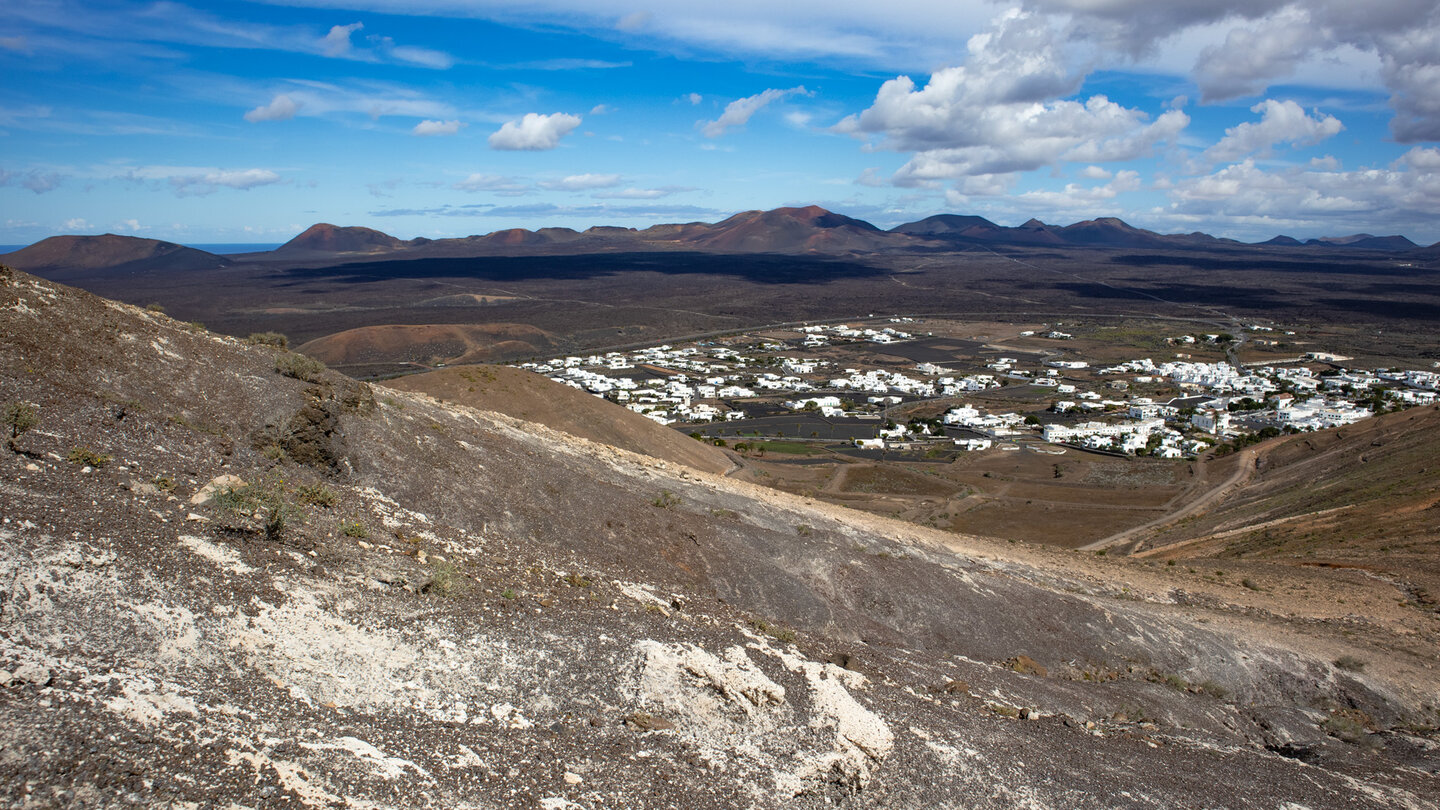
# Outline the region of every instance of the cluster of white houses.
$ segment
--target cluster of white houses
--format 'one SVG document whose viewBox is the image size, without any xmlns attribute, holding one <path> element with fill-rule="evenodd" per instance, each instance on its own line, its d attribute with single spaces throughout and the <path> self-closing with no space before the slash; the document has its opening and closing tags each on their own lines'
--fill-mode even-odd
<svg viewBox="0 0 1440 810">
<path fill-rule="evenodd" d="M 1064 398 L 1053 403 L 1054 412 L 1117 413 L 1118 420 L 1046 425 L 1041 432 L 1045 440 L 1129 452 L 1146 451 L 1169 457 L 1193 454 L 1208 445 L 1195 432 L 1219 439 L 1236 432 L 1240 415 L 1280 427 L 1308 430 L 1353 423 L 1372 414 L 1359 400 L 1376 401 L 1371 391 L 1384 388 L 1386 400 L 1405 405 L 1435 403 L 1440 389 L 1440 372 L 1394 369 L 1367 371 L 1337 367 L 1341 357 L 1311 354 L 1305 359 L 1333 366 L 1318 374 L 1299 364 L 1245 366 L 1177 360 L 1158 364 L 1146 357 L 1092 370 L 1086 361 L 1051 357 L 1030 371 L 1013 357 L 997 357 L 986 363 L 988 373 L 963 375 L 934 363 L 918 362 L 911 371 L 845 368 L 836 374 L 827 360 L 776 356 L 790 346 L 765 342 L 745 353 L 727 346 L 659 346 L 632 351 L 562 358 L 520 366 L 610 400 L 662 423 L 734 420 L 747 417 L 733 402 L 773 394 L 798 394 L 783 405 L 797 411 L 817 411 L 830 419 L 855 415 L 854 403 L 885 406 L 910 398 L 955 397 L 1019 381 L 1052 389 Z M 954 440 L 961 449 L 983 449 L 995 438 L 1035 431 L 1018 413 L 990 414 L 964 404 L 945 413 L 943 424 L 977 430 L 989 438 Z M 911 335 L 892 326 L 859 329 L 847 325 L 803 326 L 804 345 L 822 345 L 833 339 L 887 343 L 910 339 Z M 1124 392 L 1131 383 L 1168 383 L 1195 396 L 1163 403 L 1142 397 L 1108 398 L 1097 391 L 1079 390 L 1080 381 L 1062 375 L 1082 371 L 1101 390 Z M 903 427 L 891 427 L 881 440 L 904 441 L 918 436 Z M 1065 340 L 1069 335 L 1052 331 L 1043 336 Z M 1190 429 L 1188 439 L 1177 427 Z"/>
</svg>

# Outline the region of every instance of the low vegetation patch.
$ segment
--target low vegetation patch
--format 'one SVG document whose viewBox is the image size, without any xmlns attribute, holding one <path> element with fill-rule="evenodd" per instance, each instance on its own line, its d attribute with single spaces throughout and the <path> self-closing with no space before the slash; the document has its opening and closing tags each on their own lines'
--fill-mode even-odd
<svg viewBox="0 0 1440 810">
<path fill-rule="evenodd" d="M 658 508 L 670 509 L 681 503 L 681 499 L 671 491 L 667 490 L 662 490 L 662 492 L 651 501 L 652 505 Z"/>
<path fill-rule="evenodd" d="M 113 456 L 95 451 L 88 447 L 78 446 L 72 448 L 67 456 L 67 460 L 78 465 L 94 467 L 101 467 L 113 460 Z"/>
<path fill-rule="evenodd" d="M 771 624 L 761 619 L 754 619 L 750 621 L 751 627 L 761 633 L 784 643 L 793 643 L 797 637 L 796 631 L 790 628 Z"/>
<path fill-rule="evenodd" d="M 1340 669 L 1352 672 L 1360 672 L 1364 670 L 1366 663 L 1360 659 L 1349 655 L 1343 655 L 1333 661 L 1334 666 Z"/>
<path fill-rule="evenodd" d="M 357 539 L 364 539 L 370 536 L 369 532 L 363 523 L 358 520 L 342 520 L 340 524 L 340 531 L 344 536 Z"/>
<path fill-rule="evenodd" d="M 334 506 L 337 501 L 337 495 L 326 486 L 319 484 L 303 484 L 296 489 L 297 499 L 303 504 L 320 506 L 327 508 Z"/>
<path fill-rule="evenodd" d="M 252 345 L 263 345 L 286 349 L 289 345 L 289 340 L 287 336 L 281 333 L 272 331 L 268 332 L 263 332 L 251 333 L 245 340 L 246 343 Z"/>
<path fill-rule="evenodd" d="M 292 352 L 287 352 L 275 357 L 275 370 L 282 375 L 308 382 L 320 382 L 323 374 L 326 370 L 324 363 L 308 356 Z"/>
</svg>

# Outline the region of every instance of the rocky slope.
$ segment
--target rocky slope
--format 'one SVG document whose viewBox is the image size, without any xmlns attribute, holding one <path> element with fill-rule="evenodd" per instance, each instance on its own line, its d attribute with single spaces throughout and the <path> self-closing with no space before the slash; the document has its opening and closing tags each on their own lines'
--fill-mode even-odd
<svg viewBox="0 0 1440 810">
<path fill-rule="evenodd" d="M 1315 609 L 1303 620 L 1245 603 L 1249 590 L 1193 593 L 1163 567 L 966 539 L 839 510 L 559 434 L 503 416 L 353 382 L 286 351 L 199 332 L 167 318 L 5 270 L 0 282 L 0 395 L 12 439 L 0 452 L 0 791 L 6 806 L 491 807 L 1306 807 L 1436 807 L 1435 661 L 1401 643 L 1416 631 Z"/>
<path fill-rule="evenodd" d="M 567 434 L 712 473 L 725 473 L 735 466 L 722 449 L 693 439 L 611 402 L 554 381 L 542 375 L 508 366 L 474 366 L 444 369 L 387 380 L 387 386 L 400 390 L 426 394 L 446 402 L 501 413 L 526 421 L 535 422 Z"/>
</svg>

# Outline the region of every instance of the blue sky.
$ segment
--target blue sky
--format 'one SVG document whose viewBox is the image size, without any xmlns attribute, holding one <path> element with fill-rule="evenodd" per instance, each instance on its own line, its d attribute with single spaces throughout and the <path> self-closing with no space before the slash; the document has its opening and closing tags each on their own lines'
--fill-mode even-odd
<svg viewBox="0 0 1440 810">
<path fill-rule="evenodd" d="M 722 6 L 655 0 L 538 0 L 522 4 L 476 0 L 276 0 L 267 3 L 8 0 L 0 18 L 0 243 L 24 244 L 58 233 L 124 233 L 192 243 L 284 241 L 315 221 L 370 226 L 404 238 L 459 236 L 516 227 L 715 221 L 740 210 L 815 203 L 886 227 L 941 212 L 979 214 L 1011 226 L 1032 217 L 1059 224 L 1108 215 L 1163 232 L 1203 231 L 1240 239 L 1400 232 L 1426 245 L 1440 239 L 1440 0 L 1056 0 L 905 2 L 731 0 Z"/>
</svg>

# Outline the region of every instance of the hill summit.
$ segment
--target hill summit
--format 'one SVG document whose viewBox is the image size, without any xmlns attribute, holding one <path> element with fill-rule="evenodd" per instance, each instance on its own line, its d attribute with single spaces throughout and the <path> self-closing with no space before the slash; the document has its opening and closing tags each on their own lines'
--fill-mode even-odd
<svg viewBox="0 0 1440 810">
<path fill-rule="evenodd" d="M 1278 596 L 1165 568 L 953 535 L 825 505 L 600 444 L 496 413 L 357 382 L 262 339 L 253 345 L 3 268 L 0 279 L 0 395 L 8 433 L 0 454 L 0 566 L 5 584 L 0 652 L 0 796 L 9 804 L 260 806 L 802 807 L 1219 806 L 1433 806 L 1436 672 L 1411 627 L 1367 607 L 1370 592 L 1394 609 L 1387 582 L 1357 581 L 1341 606 L 1304 588 Z"/>
</svg>

